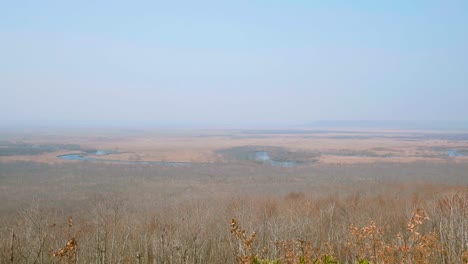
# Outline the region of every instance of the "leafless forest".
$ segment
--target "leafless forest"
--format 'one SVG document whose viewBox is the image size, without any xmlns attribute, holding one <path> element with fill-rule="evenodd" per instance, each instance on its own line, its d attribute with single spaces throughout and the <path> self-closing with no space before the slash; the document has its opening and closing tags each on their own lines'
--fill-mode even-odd
<svg viewBox="0 0 468 264">
<path fill-rule="evenodd" d="M 468 263 L 468 163 L 461 158 L 445 158 L 436 162 L 432 160 L 390 161 L 345 162 L 341 163 L 320 162 L 317 154 L 304 149 L 306 163 L 285 167 L 234 159 L 191 163 L 180 166 L 87 161 L 53 162 L 34 161 L 23 158 L 3 160 L 0 166 L 0 263 L 289 263 Z M 444 141 L 447 148 L 466 143 Z M 336 148 L 328 153 L 347 153 L 346 158 L 352 154 Z M 297 151 L 285 156 L 295 157 L 303 152 Z M 277 156 L 286 155 L 273 153 L 279 149 L 265 148 Z M 278 141 L 283 147 L 285 141 Z"/>
</svg>

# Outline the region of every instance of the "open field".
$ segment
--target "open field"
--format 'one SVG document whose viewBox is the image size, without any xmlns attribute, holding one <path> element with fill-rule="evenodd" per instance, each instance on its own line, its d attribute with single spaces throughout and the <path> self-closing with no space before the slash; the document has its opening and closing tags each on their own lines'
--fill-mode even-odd
<svg viewBox="0 0 468 264">
<path fill-rule="evenodd" d="M 337 263 L 356 263 L 365 259 L 375 263 L 464 263 L 468 257 L 468 162 L 465 152 L 468 147 L 467 135 L 459 132 L 383 131 L 206 131 L 85 131 L 25 134 L 20 132 L 1 134 L 2 148 L 12 147 L 0 158 L 0 263 L 240 263 Z M 111 160 L 144 161 L 187 161 L 192 163 L 181 166 L 152 164 L 59 160 L 56 155 L 93 150 L 112 150 L 117 152 L 99 157 Z M 290 167 L 276 166 L 251 159 L 252 153 L 268 152 L 272 159 L 302 162 Z M 34 148 L 34 155 L 9 155 L 19 147 L 22 154 L 28 149 L 28 144 Z M 449 155 L 454 149 L 461 155 Z M 253 230 L 257 234 L 250 240 Z"/>
</svg>

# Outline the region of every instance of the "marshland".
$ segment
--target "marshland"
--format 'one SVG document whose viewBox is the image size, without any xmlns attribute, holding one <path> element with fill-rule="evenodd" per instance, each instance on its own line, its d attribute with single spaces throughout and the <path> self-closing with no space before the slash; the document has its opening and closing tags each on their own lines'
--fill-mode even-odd
<svg viewBox="0 0 468 264">
<path fill-rule="evenodd" d="M 467 244 L 468 160 L 462 155 L 450 155 L 447 150 L 468 148 L 466 138 L 445 140 L 454 133 L 426 132 L 424 139 L 406 140 L 416 132 L 388 131 L 303 131 L 299 133 L 263 131 L 252 136 L 252 131 L 221 130 L 186 130 L 175 133 L 153 131 L 135 135 L 121 130 L 106 138 L 106 131 L 95 130 L 91 133 L 73 133 L 60 137 L 52 137 L 45 133 L 2 135 L 0 164 L 0 210 L 1 232 L 0 255 L 2 263 L 233 263 L 255 261 L 259 263 L 351 263 L 362 261 L 393 263 L 403 261 L 410 263 L 461 263 L 466 260 Z M 62 159 L 63 155 L 81 155 L 87 159 Z M 351 141 L 348 135 L 368 135 Z M 336 139 L 336 132 L 343 136 Z"/>
</svg>

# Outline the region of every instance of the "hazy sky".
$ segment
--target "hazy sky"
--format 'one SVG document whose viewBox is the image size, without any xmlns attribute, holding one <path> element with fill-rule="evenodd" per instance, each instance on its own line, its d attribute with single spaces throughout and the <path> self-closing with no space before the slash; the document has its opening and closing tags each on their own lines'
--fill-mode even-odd
<svg viewBox="0 0 468 264">
<path fill-rule="evenodd" d="M 241 1 L 28 1 L 0 2 L 0 123 L 9 124 L 34 122 L 55 123 L 141 123 L 169 125 L 205 125 L 300 124 L 315 120 L 468 120 L 468 1 L 347 1 Z"/>
</svg>

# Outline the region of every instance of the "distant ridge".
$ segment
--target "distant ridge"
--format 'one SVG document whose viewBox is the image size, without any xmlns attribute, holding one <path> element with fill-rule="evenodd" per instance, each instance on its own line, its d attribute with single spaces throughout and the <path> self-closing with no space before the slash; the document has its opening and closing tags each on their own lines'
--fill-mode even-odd
<svg viewBox="0 0 468 264">
<path fill-rule="evenodd" d="M 420 130 L 468 130 L 468 121 L 411 121 L 409 120 L 401 121 L 357 120 L 320 120 L 308 123 L 304 126 L 312 128 L 347 128 L 380 129 L 397 129 Z"/>
</svg>

